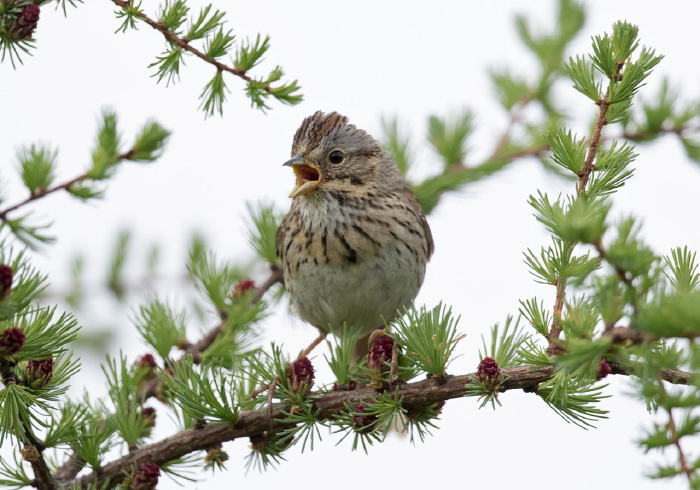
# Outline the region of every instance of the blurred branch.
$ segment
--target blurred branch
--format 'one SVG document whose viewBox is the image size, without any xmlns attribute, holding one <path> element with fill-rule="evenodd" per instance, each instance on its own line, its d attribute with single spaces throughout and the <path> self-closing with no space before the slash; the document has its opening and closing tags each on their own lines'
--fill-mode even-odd
<svg viewBox="0 0 700 490">
<path fill-rule="evenodd" d="M 7 215 L 12 212 L 32 202 L 45 197 L 48 195 L 57 191 L 64 190 L 68 191 L 71 186 L 86 180 L 90 178 L 87 173 L 85 173 L 71 180 L 55 186 L 48 189 L 44 189 L 32 194 L 24 200 L 1 211 L 0 212 L 0 220 L 7 221 Z"/>
<path fill-rule="evenodd" d="M 187 344 L 183 347 L 183 356 L 191 355 L 195 363 L 201 362 L 201 355 L 215 340 L 221 331 L 225 324 L 226 318 L 223 318 L 221 322 L 204 335 L 197 343 Z M 275 284 L 283 282 L 283 272 L 281 268 L 272 264 L 270 275 L 263 284 L 256 288 L 250 299 L 251 304 L 254 304 L 261 300 L 264 294 Z"/>
</svg>

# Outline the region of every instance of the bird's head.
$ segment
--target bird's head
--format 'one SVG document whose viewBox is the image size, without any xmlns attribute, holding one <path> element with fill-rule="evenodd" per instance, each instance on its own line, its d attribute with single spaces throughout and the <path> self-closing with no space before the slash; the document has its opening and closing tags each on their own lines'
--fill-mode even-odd
<svg viewBox="0 0 700 490">
<path fill-rule="evenodd" d="M 289 197 L 294 198 L 316 192 L 341 191 L 351 191 L 371 184 L 377 180 L 378 169 L 382 166 L 383 151 L 373 137 L 349 123 L 346 117 L 334 112 L 326 114 L 319 111 L 304 120 L 294 136 L 292 148 L 292 158 L 283 164 L 295 170 L 296 184 Z"/>
</svg>

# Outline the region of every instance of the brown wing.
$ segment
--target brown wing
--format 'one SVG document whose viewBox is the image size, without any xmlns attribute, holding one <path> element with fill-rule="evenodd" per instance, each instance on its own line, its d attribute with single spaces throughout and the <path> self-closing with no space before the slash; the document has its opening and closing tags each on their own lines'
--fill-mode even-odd
<svg viewBox="0 0 700 490">
<path fill-rule="evenodd" d="M 411 206 L 415 211 L 420 220 L 424 235 L 427 241 L 427 255 L 426 260 L 429 260 L 434 251 L 434 243 L 431 231 L 425 215 L 417 199 L 412 191 L 406 186 L 405 192 Z"/>
</svg>

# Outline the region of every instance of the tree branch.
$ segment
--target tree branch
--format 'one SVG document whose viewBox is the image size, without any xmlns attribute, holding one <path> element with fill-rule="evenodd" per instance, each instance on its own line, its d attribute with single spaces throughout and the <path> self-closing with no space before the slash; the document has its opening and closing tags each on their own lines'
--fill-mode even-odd
<svg viewBox="0 0 700 490">
<path fill-rule="evenodd" d="M 598 101 L 599 109 L 599 114 L 589 143 L 587 155 L 582 169 L 579 175 L 578 192 L 578 196 L 582 195 L 589 180 L 594 167 L 593 162 L 596 156 L 597 149 L 601 140 L 602 129 L 608 122 L 606 117 L 607 111 L 610 105 L 609 99 L 610 91 L 610 86 L 602 99 Z M 624 65 L 624 61 L 618 61 L 615 73 L 611 79 L 611 85 L 621 80 L 621 72 Z"/>
<path fill-rule="evenodd" d="M 64 183 L 32 194 L 24 200 L 16 204 L 11 206 L 0 212 L 0 218 L 3 222 L 7 221 L 7 215 L 11 212 L 31 202 L 45 197 L 50 194 L 60 190 L 68 190 L 71 186 L 84 180 L 88 179 L 87 173 L 82 175 Z"/>
<path fill-rule="evenodd" d="M 183 349 L 184 355 L 192 355 L 195 362 L 200 362 L 202 353 L 212 344 L 223 328 L 224 322 L 222 321 L 203 336 L 198 342 L 188 345 Z M 59 481 L 67 481 L 73 479 L 82 468 L 83 461 L 77 453 L 73 452 L 68 459 L 57 471 L 54 478 Z M 251 303 L 256 303 L 262 299 L 263 295 L 276 284 L 283 282 L 283 272 L 281 268 L 275 264 L 271 264 L 271 274 L 260 286 L 256 288 L 254 293 L 251 297 Z M 141 404 L 150 398 L 157 397 L 160 387 L 160 381 L 157 377 L 148 381 L 143 387 L 140 393 Z"/>
<path fill-rule="evenodd" d="M 206 62 L 216 67 L 219 72 L 228 72 L 248 82 L 254 82 L 255 80 L 246 74 L 245 70 L 235 67 L 231 67 L 212 58 L 207 57 L 207 55 L 191 45 L 187 39 L 178 36 L 167 28 L 160 22 L 152 19 L 142 12 L 134 13 L 134 16 L 140 19 L 163 35 L 168 42 L 196 56 Z M 113 0 L 111 1 L 126 12 L 131 6 L 131 2 L 127 0 Z M 262 88 L 269 93 L 273 90 L 269 84 Z"/>
<path fill-rule="evenodd" d="M 100 487 L 109 479 L 109 483 L 105 488 L 112 488 L 120 483 L 125 470 L 149 461 L 161 465 L 195 451 L 207 449 L 213 445 L 270 431 L 279 431 L 288 426 L 283 411 L 289 411 L 289 404 L 274 404 L 269 408 L 242 412 L 235 424 L 210 425 L 184 431 L 162 440 L 135 450 L 98 470 L 96 474 L 90 474 L 75 480 L 61 482 L 64 489 L 76 484 L 83 488 L 95 483 Z M 473 375 L 447 376 L 439 380 L 431 379 L 396 386 L 397 393 L 405 408 L 419 407 L 445 400 L 463 397 L 466 392 L 465 385 L 472 383 Z M 331 420 L 347 409 L 346 405 L 354 406 L 371 401 L 379 392 L 371 387 L 352 391 L 339 391 L 319 394 L 313 402 L 312 413 L 316 413 L 318 421 Z M 539 384 L 550 379 L 554 373 L 554 366 L 521 365 L 502 369 L 504 379 L 499 392 L 518 389 L 535 392 Z M 669 381 L 689 380 L 691 375 L 687 373 L 668 373 L 663 376 Z M 630 374 L 630 369 L 613 362 L 615 374 Z"/>
</svg>

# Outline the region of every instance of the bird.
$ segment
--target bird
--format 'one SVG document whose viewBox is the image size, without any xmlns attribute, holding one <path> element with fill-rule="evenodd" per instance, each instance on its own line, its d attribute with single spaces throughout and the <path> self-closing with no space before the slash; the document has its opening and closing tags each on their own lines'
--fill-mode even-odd
<svg viewBox="0 0 700 490">
<path fill-rule="evenodd" d="M 367 341 L 372 332 L 383 327 L 412 304 L 423 283 L 427 264 L 435 248 L 429 225 L 418 201 L 406 184 L 394 160 L 370 134 L 350 123 L 347 117 L 335 112 L 326 113 L 319 111 L 305 119 L 294 135 L 290 159 L 282 165 L 293 169 L 296 180 L 290 195 L 292 203 L 276 234 L 276 253 L 283 272 L 283 279 L 293 313 L 319 330 L 321 335 L 307 353 L 329 333 L 338 335 L 345 324 L 359 334 L 355 355 L 360 356 L 367 351 Z"/>
</svg>

